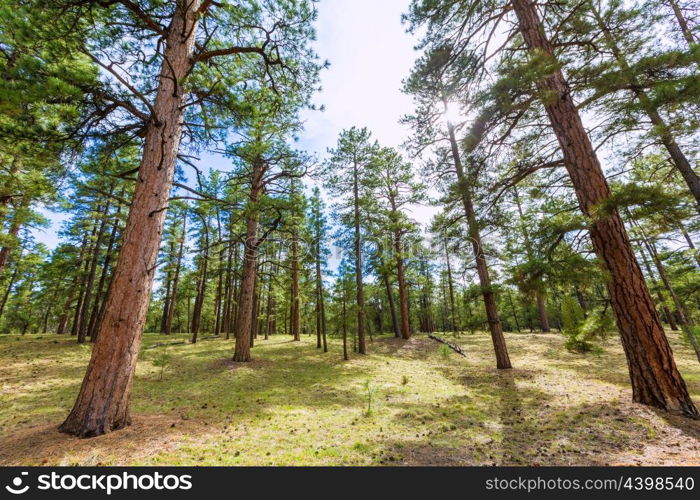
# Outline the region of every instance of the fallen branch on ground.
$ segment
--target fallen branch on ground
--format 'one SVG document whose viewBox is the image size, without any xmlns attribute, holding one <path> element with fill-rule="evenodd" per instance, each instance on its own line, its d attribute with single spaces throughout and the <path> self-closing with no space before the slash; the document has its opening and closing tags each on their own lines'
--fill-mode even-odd
<svg viewBox="0 0 700 500">
<path fill-rule="evenodd" d="M 446 345 L 451 349 L 457 353 L 465 357 L 466 357 L 466 355 L 459 346 L 458 346 L 443 339 L 432 334 L 429 334 L 428 337 L 436 341 Z"/>
<path fill-rule="evenodd" d="M 185 344 L 187 342 L 183 340 L 184 341 L 180 341 L 166 342 L 154 344 L 150 346 L 143 348 L 146 349 L 146 350 L 164 346 L 179 345 Z"/>
</svg>

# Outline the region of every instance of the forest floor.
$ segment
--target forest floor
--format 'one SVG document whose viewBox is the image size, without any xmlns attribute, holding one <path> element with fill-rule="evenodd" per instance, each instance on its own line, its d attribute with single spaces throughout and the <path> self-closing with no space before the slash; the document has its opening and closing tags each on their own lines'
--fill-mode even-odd
<svg viewBox="0 0 700 500">
<path fill-rule="evenodd" d="M 253 363 L 231 363 L 233 342 L 220 339 L 156 347 L 185 337 L 146 334 L 134 385 L 132 408 L 133 424 L 126 429 L 93 439 L 76 439 L 55 430 L 70 409 L 90 354 L 90 347 L 77 345 L 74 338 L 54 335 L 0 335 L 0 465 L 26 465 L 382 465 L 662 465 L 700 464 L 700 423 L 632 403 L 625 359 L 616 337 L 603 342 L 603 353 L 582 355 L 567 352 L 558 333 L 544 334 L 506 334 L 514 370 L 497 371 L 488 334 L 464 335 L 452 340 L 460 345 L 468 356 L 462 357 L 421 335 L 407 341 L 386 337 L 374 338 L 367 356 L 352 355 L 351 361 L 343 362 L 339 340 L 331 339 L 329 354 L 318 351 L 312 336 L 295 343 L 282 334 L 256 343 Z M 669 334 L 679 366 L 696 402 L 700 405 L 700 364 L 675 334 Z M 168 354 L 172 360 L 162 371 L 158 365 Z"/>
</svg>

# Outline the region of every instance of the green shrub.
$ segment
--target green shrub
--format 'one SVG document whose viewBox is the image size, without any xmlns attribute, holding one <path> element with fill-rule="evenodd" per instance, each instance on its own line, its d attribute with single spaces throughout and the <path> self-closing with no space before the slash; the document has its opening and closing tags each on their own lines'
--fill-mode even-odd
<svg viewBox="0 0 700 500">
<path fill-rule="evenodd" d="M 439 348 L 439 352 L 443 359 L 448 359 L 450 356 L 452 351 L 451 350 L 448 345 L 444 344 L 441 344 Z"/>
<path fill-rule="evenodd" d="M 164 349 L 156 354 L 153 358 L 151 362 L 154 367 L 160 368 L 159 380 L 162 380 L 164 371 L 169 365 L 171 361 L 172 357 L 169 352 Z"/>
<path fill-rule="evenodd" d="M 605 338 L 610 331 L 614 329 L 615 325 L 613 316 L 608 308 L 598 308 L 593 310 L 586 316 L 582 308 L 573 297 L 567 296 L 562 300 L 562 321 L 563 325 L 562 332 L 567 338 L 565 344 L 565 348 L 572 352 L 584 353 L 599 350 L 593 341 L 598 338 Z"/>
</svg>

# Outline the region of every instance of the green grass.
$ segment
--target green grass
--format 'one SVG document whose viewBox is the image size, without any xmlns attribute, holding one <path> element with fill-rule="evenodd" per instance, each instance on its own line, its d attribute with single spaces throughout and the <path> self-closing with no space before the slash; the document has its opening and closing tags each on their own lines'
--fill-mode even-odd
<svg viewBox="0 0 700 500">
<path fill-rule="evenodd" d="M 624 358 L 617 340 L 606 341 L 602 354 L 576 355 L 564 350 L 562 336 L 555 334 L 507 334 L 514 370 L 497 371 L 488 334 L 465 335 L 456 340 L 468 357 L 446 354 L 439 344 L 422 336 L 406 341 L 382 336 L 369 344 L 370 354 L 343 361 L 339 342 L 331 339 L 329 354 L 318 351 L 311 336 L 297 343 L 282 335 L 255 344 L 252 364 L 230 363 L 234 343 L 221 339 L 151 348 L 155 344 L 182 340 L 186 337 L 146 334 L 138 365 L 132 400 L 133 426 L 95 439 L 81 440 L 60 434 L 55 429 L 70 409 L 90 354 L 90 346 L 78 346 L 71 337 L 50 335 L 0 336 L 0 464 L 273 465 L 517 464 L 698 463 L 700 459 L 700 428 L 697 423 L 632 404 Z M 696 401 L 700 404 L 700 367 L 688 348 L 673 338 L 675 355 Z"/>
</svg>

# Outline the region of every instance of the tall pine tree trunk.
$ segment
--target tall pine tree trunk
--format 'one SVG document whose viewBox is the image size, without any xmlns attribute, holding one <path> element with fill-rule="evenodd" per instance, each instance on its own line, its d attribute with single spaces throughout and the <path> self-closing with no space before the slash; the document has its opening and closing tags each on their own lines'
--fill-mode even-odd
<svg viewBox="0 0 700 500">
<path fill-rule="evenodd" d="M 171 306 L 171 292 L 173 268 L 172 269 L 175 250 L 175 244 L 173 240 L 169 244 L 168 258 L 165 285 L 165 293 L 163 303 L 163 308 L 161 316 L 160 333 L 165 333 L 166 324 Z"/>
<path fill-rule="evenodd" d="M 250 195 L 249 212 L 246 217 L 246 233 L 243 256 L 240 291 L 236 318 L 234 360 L 240 362 L 247 362 L 252 359 L 250 351 L 252 338 L 253 310 L 254 302 L 258 246 L 258 234 L 259 216 L 257 204 L 261 195 L 264 170 L 264 165 L 261 160 L 255 160 L 253 164 Z"/>
<path fill-rule="evenodd" d="M 501 322 L 498 314 L 495 294 L 492 288 L 488 267 L 482 245 L 478 223 L 472 201 L 470 187 L 462 166 L 453 125 L 448 123 L 449 134 L 453 159 L 457 175 L 459 190 L 467 220 L 467 224 L 482 295 L 497 362 L 497 369 L 508 369 L 512 367 L 509 357 Z"/>
<path fill-rule="evenodd" d="M 122 245 L 92 354 L 79 394 L 72 410 L 59 429 L 64 432 L 83 437 L 100 435 L 130 424 L 129 401 L 154 275 L 168 198 L 170 193 L 182 128 L 184 90 L 179 86 L 191 67 L 200 0 L 177 1 L 164 43 L 164 58 L 153 108 L 154 114 L 146 125 L 144 147 L 133 199 L 124 232 Z"/>
<path fill-rule="evenodd" d="M 363 281 L 363 269 L 362 246 L 360 226 L 359 174 L 357 161 L 353 163 L 353 179 L 354 237 L 355 268 L 356 284 L 357 326 L 358 352 L 361 354 L 366 354 L 365 321 L 365 311 Z"/>
<path fill-rule="evenodd" d="M 192 335 L 191 342 L 196 343 L 198 334 L 201 326 L 201 319 L 206 290 L 208 270 L 209 252 L 208 228 L 205 223 L 204 230 L 205 231 L 203 240 L 204 248 L 201 257 L 201 261 L 198 282 L 197 293 L 192 313 L 191 331 Z"/>
<path fill-rule="evenodd" d="M 291 279 L 292 283 L 291 292 L 291 329 L 292 335 L 295 341 L 300 341 L 301 327 L 300 293 L 299 290 L 299 269 L 298 246 L 298 237 L 295 227 L 291 236 Z"/>
<path fill-rule="evenodd" d="M 609 214 L 595 217 L 591 222 L 590 233 L 594 248 L 609 274 L 608 290 L 627 359 L 635 401 L 696 418 L 700 415 L 690 397 L 685 383 L 677 368 L 653 301 L 644 281 L 643 275 L 634 255 L 626 230 L 618 213 L 615 211 Z M 610 190 L 593 147 L 584 127 L 561 70 L 557 69 L 538 82 L 538 89 L 549 96 L 543 103 L 563 153 L 565 165 L 573 184 L 581 210 L 588 216 L 593 216 L 596 207 L 610 197 Z M 519 22 L 519 28 L 529 49 L 554 60 L 553 50 L 531 0 L 513 0 L 512 4 Z"/>
<path fill-rule="evenodd" d="M 400 331 L 402 339 L 410 339 L 409 308 L 407 286 L 405 276 L 403 253 L 400 231 L 396 231 L 394 237 L 394 249 L 396 254 L 397 276 L 399 291 L 399 300 L 401 320 L 401 326 Z"/>
</svg>

